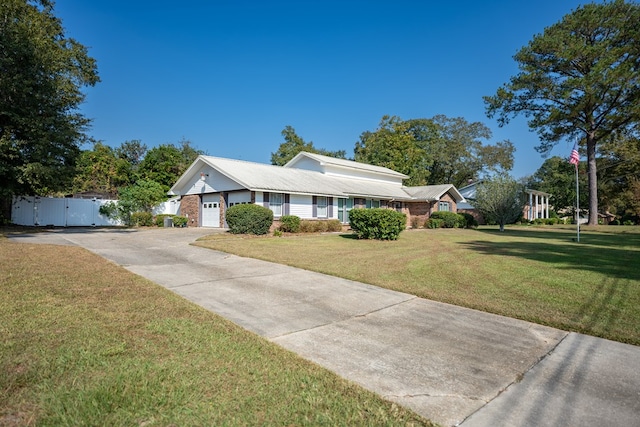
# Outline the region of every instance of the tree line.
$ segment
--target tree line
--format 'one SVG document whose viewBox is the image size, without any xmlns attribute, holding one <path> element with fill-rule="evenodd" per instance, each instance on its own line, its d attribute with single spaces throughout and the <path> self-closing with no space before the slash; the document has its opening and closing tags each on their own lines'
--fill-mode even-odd
<svg viewBox="0 0 640 427">
<path fill-rule="evenodd" d="M 561 141 L 577 141 L 579 151 L 587 160 L 579 164 L 580 176 L 588 190 L 585 194 L 590 224 L 597 224 L 597 213 L 605 210 L 620 216 L 640 217 L 640 174 L 638 169 L 640 146 L 640 6 L 636 2 L 615 1 L 582 5 L 536 36 L 513 56 L 520 70 L 493 95 L 484 97 L 487 117 L 497 119 L 500 126 L 506 126 L 514 116 L 523 115 L 539 137 L 538 151 L 545 156 Z M 82 44 L 67 36 L 50 0 L 3 0 L 0 4 L 0 198 L 5 218 L 13 195 L 28 194 L 46 195 L 89 190 L 115 194 L 139 181 L 152 182 L 167 190 L 199 152 L 185 141 L 148 149 L 139 141 L 127 141 L 115 149 L 96 141 L 92 149 L 83 151 L 81 147 L 92 140 L 86 135 L 91 121 L 78 110 L 85 97 L 81 89 L 100 83 L 96 61 Z M 442 116 L 404 120 L 395 116 L 384 116 L 377 129 L 363 132 L 354 147 L 354 160 L 388 167 L 409 175 L 408 186 L 449 183 L 460 186 L 473 179 L 508 173 L 512 166 L 514 146 L 509 140 L 486 145 L 492 133 L 483 124 Z M 571 206 L 567 163 L 553 158 L 547 160 L 528 182 L 531 187 L 554 194 L 554 206 Z M 284 164 L 297 149 L 345 158 L 347 152 L 322 150 L 301 139 L 290 125 L 282 133 L 285 140 L 272 155 L 272 164 Z"/>
</svg>

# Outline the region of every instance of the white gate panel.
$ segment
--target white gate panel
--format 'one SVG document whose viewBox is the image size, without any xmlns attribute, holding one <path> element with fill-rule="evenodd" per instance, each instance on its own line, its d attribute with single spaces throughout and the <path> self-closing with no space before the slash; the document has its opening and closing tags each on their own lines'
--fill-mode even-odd
<svg viewBox="0 0 640 427">
<path fill-rule="evenodd" d="M 14 196 L 12 203 L 11 222 L 16 225 L 33 226 L 35 222 L 34 215 L 35 198 L 31 196 Z"/>
<path fill-rule="evenodd" d="M 67 205 L 66 209 L 67 211 L 66 226 L 78 226 L 95 225 L 95 218 L 98 206 L 95 200 L 87 199 L 66 199 Z"/>
<path fill-rule="evenodd" d="M 35 197 L 35 225 L 43 226 L 47 226 L 51 225 L 56 226 L 66 226 L 66 199 L 59 199 L 43 197 Z"/>
</svg>

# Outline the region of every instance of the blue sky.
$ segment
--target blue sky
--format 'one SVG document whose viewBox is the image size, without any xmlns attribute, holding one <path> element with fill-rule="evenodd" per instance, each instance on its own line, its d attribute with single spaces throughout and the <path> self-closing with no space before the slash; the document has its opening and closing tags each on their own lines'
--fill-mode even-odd
<svg viewBox="0 0 640 427">
<path fill-rule="evenodd" d="M 90 55 L 97 59 L 101 83 L 89 89 L 81 111 L 94 122 L 88 134 L 114 147 L 127 140 L 139 139 L 150 147 L 186 139 L 210 155 L 267 163 L 282 141 L 281 131 L 290 124 L 300 137 L 320 148 L 346 151 L 350 157 L 362 131 L 375 130 L 384 114 L 395 115 L 404 119 L 429 118 L 439 114 L 485 123 L 494 133 L 488 144 L 508 139 L 517 147 L 512 175 L 517 178 L 534 173 L 545 160 L 533 149 L 538 143 L 537 135 L 529 130 L 523 117 L 500 129 L 494 119 L 487 119 L 482 96 L 492 94 L 518 70 L 512 56 L 531 39 L 582 3 L 573 0 L 497 1 L 303 1 L 229 1 L 57 0 L 54 13 L 61 18 L 67 34 L 88 47 Z M 551 154 L 568 157 L 572 145 L 563 140 Z"/>
</svg>

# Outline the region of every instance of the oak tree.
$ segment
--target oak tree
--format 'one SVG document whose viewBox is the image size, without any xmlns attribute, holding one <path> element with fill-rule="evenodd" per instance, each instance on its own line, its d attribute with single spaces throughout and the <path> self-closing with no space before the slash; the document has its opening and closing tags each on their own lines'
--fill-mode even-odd
<svg viewBox="0 0 640 427">
<path fill-rule="evenodd" d="M 75 161 L 80 152 L 80 145 L 88 139 L 85 133 L 90 121 L 79 112 L 78 108 L 85 98 L 82 87 L 95 85 L 99 80 L 96 61 L 88 55 L 87 48 L 72 38 L 67 37 L 61 22 L 54 14 L 53 2 L 48 0 L 1 0 L 0 5 L 0 183 L 0 198 L 18 194 L 30 194 L 45 195 L 68 189 L 75 171 Z"/>
</svg>

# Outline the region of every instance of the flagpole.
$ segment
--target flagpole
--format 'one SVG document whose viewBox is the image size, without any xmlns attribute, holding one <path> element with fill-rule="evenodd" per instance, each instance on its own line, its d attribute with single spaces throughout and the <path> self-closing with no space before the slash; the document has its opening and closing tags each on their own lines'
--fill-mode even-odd
<svg viewBox="0 0 640 427">
<path fill-rule="evenodd" d="M 569 162 L 575 166 L 576 184 L 576 212 L 577 236 L 577 242 L 581 241 L 580 240 L 580 227 L 579 204 L 579 185 L 578 166 L 580 158 L 578 147 L 578 141 L 576 140 L 573 147 L 571 154 L 569 158 Z"/>
<path fill-rule="evenodd" d="M 580 226 L 579 205 L 579 191 L 578 170 L 578 166 L 576 163 L 575 167 L 576 183 L 576 213 L 577 235 L 577 242 L 580 242 Z"/>
</svg>

